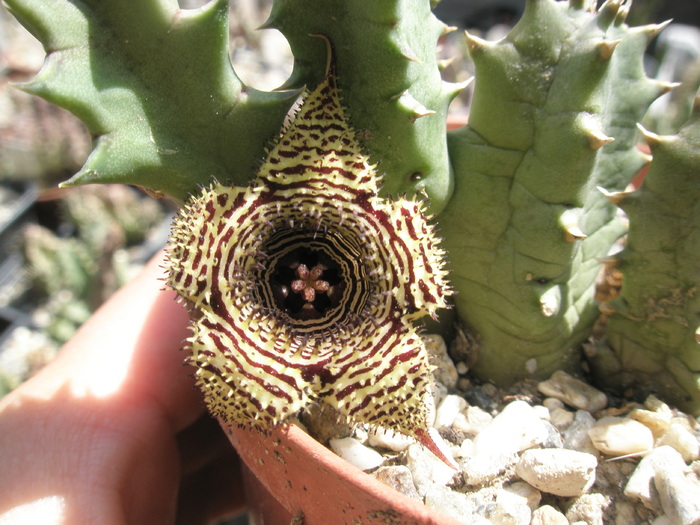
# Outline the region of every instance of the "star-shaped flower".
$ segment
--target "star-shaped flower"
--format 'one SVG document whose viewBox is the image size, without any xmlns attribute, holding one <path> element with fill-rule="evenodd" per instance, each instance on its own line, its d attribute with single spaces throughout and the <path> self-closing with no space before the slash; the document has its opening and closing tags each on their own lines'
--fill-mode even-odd
<svg viewBox="0 0 700 525">
<path fill-rule="evenodd" d="M 170 240 L 168 284 L 194 308 L 192 334 L 188 343 L 197 378 L 211 412 L 225 421 L 265 429 L 280 423 L 311 403 L 327 403 L 351 420 L 393 430 L 416 438 L 442 457 L 428 433 L 432 380 L 427 350 L 412 322 L 443 308 L 450 291 L 443 266 L 443 254 L 421 201 L 402 198 L 391 202 L 379 197 L 375 168 L 364 155 L 346 118 L 332 72 L 304 101 L 296 117 L 269 154 L 256 177 L 248 187 L 228 187 L 217 183 L 187 203 L 176 220 Z"/>
</svg>

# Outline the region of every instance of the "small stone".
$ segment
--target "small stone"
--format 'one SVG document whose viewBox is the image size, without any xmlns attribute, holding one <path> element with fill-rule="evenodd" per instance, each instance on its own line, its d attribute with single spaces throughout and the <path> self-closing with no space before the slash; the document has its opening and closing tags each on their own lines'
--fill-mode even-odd
<svg viewBox="0 0 700 525">
<path fill-rule="evenodd" d="M 497 501 L 495 506 L 488 512 L 486 517 L 495 525 L 529 525 L 531 521 L 532 510 L 526 504 L 522 503 L 516 503 L 509 501 Z"/>
<path fill-rule="evenodd" d="M 532 359 L 527 360 L 525 364 L 525 370 L 530 374 L 534 374 L 536 373 L 538 368 L 538 364 L 536 359 L 532 358 Z"/>
<path fill-rule="evenodd" d="M 494 398 L 496 395 L 498 391 L 497 387 L 494 384 L 490 383 L 485 383 L 481 385 L 480 389 L 483 394 L 484 395 L 490 398 Z"/>
<path fill-rule="evenodd" d="M 573 423 L 574 419 L 574 413 L 567 410 L 563 408 L 558 408 L 550 411 L 550 423 L 554 426 L 561 431 L 569 427 Z"/>
<path fill-rule="evenodd" d="M 429 334 L 421 336 L 429 353 L 429 358 L 430 364 L 434 367 L 433 371 L 433 375 L 436 381 L 443 384 L 448 390 L 453 389 L 456 385 L 458 377 L 458 373 L 452 360 L 448 354 L 446 345 L 442 336 L 435 334 Z"/>
<path fill-rule="evenodd" d="M 468 373 L 469 369 L 468 365 L 463 361 L 458 361 L 455 366 L 457 371 L 460 376 Z"/>
<path fill-rule="evenodd" d="M 301 421 L 315 439 L 322 443 L 327 443 L 331 439 L 339 439 L 349 437 L 353 434 L 353 428 L 343 418 L 339 417 L 339 412 L 329 405 L 325 404 L 311 404 L 299 413 L 299 417 Z"/>
<path fill-rule="evenodd" d="M 563 448 L 563 439 L 561 434 L 556 427 L 547 421 L 543 421 L 544 428 L 547 430 L 547 436 L 541 444 L 541 448 Z"/>
<path fill-rule="evenodd" d="M 651 411 L 672 414 L 672 411 L 668 405 L 653 395 L 649 395 L 645 401 L 644 405 L 646 409 Z"/>
<path fill-rule="evenodd" d="M 468 458 L 474 454 L 474 444 L 472 439 L 467 438 L 463 440 L 459 448 L 460 448 L 458 456 L 462 458 Z"/>
<path fill-rule="evenodd" d="M 521 481 L 518 481 L 504 487 L 498 492 L 496 498 L 497 502 L 502 501 L 509 501 L 513 503 L 519 503 L 527 505 L 533 511 L 538 507 L 541 500 L 541 493 L 529 484 Z"/>
<path fill-rule="evenodd" d="M 429 489 L 434 485 L 445 486 L 452 480 L 456 472 L 420 445 L 416 444 L 411 444 L 406 451 L 406 465 L 409 469 L 413 477 L 413 481 L 417 491 L 421 496 L 425 496 Z"/>
<path fill-rule="evenodd" d="M 329 442 L 331 449 L 339 456 L 361 470 L 369 470 L 379 466 L 385 461 L 382 455 L 351 437 L 337 439 L 331 439 Z"/>
<path fill-rule="evenodd" d="M 460 377 L 457 386 L 458 390 L 463 392 L 468 390 L 471 386 L 471 382 L 468 378 L 464 377 Z"/>
<path fill-rule="evenodd" d="M 534 404 L 533 409 L 539 418 L 545 421 L 550 421 L 550 412 L 547 408 L 542 405 L 535 405 Z"/>
<path fill-rule="evenodd" d="M 624 494 L 629 498 L 633 500 L 638 500 L 647 508 L 657 513 L 661 513 L 661 505 L 658 493 L 654 484 L 654 478 L 657 471 L 663 469 L 674 470 L 682 473 L 686 465 L 679 453 L 671 447 L 667 446 L 662 446 L 655 449 L 643 458 L 641 460 L 630 477 L 624 489 Z"/>
<path fill-rule="evenodd" d="M 459 414 L 466 410 L 468 405 L 466 401 L 463 397 L 456 395 L 447 395 L 442 401 L 437 409 L 434 427 L 439 430 L 445 430 L 452 427 L 453 423 Z"/>
<path fill-rule="evenodd" d="M 628 525 L 638 523 L 639 519 L 638 515 L 633 504 L 621 498 L 614 502 L 615 520 L 614 525 Z"/>
<path fill-rule="evenodd" d="M 479 514 L 484 505 L 478 499 L 452 490 L 446 487 L 437 485 L 433 485 L 429 490 L 425 496 L 425 506 L 435 509 L 460 522 L 470 525 L 488 525 L 493 523 Z"/>
<path fill-rule="evenodd" d="M 489 413 L 478 407 L 474 406 L 469 406 L 454 419 L 453 428 L 466 434 L 471 434 L 475 435 L 480 432 L 492 422 L 493 418 Z"/>
<path fill-rule="evenodd" d="M 534 511 L 532 515 L 531 525 L 569 525 L 568 519 L 560 512 L 550 505 L 543 505 Z"/>
<path fill-rule="evenodd" d="M 564 403 L 560 400 L 554 397 L 548 397 L 544 399 L 543 404 L 550 412 L 556 409 L 560 409 L 564 408 Z"/>
<path fill-rule="evenodd" d="M 612 504 L 612 498 L 596 493 L 585 494 L 576 499 L 567 510 L 566 517 L 572 524 L 577 522 L 588 525 L 605 525 L 606 521 L 606 511 Z"/>
<path fill-rule="evenodd" d="M 548 437 L 548 430 L 545 423 L 538 416 L 534 409 L 527 402 L 518 400 L 510 403 L 494 418 L 490 425 L 475 437 L 475 447 L 479 453 L 485 450 L 493 450 L 496 446 L 508 453 L 522 451 L 542 443 Z"/>
<path fill-rule="evenodd" d="M 664 467 L 657 468 L 654 478 L 654 484 L 658 492 L 665 514 L 671 519 L 674 524 L 683 525 L 695 525 L 700 523 L 700 485 L 686 476 L 683 471 Z"/>
<path fill-rule="evenodd" d="M 521 451 L 543 442 L 547 439 L 548 432 L 544 422 L 538 418 L 535 412 L 530 405 L 523 401 L 514 401 L 505 407 L 474 439 L 474 454 L 461 462 L 460 466 L 464 473 L 464 480 L 469 485 L 480 485 L 494 478 L 517 461 L 517 454 Z"/>
<path fill-rule="evenodd" d="M 538 383 L 538 390 L 545 395 L 557 398 L 570 406 L 593 413 L 597 412 L 607 406 L 607 397 L 604 393 L 593 387 L 585 383 L 562 371 L 558 371 L 553 374 L 549 380 Z"/>
<path fill-rule="evenodd" d="M 655 444 L 651 430 L 637 421 L 628 418 L 618 417 L 604 417 L 588 430 L 589 436 L 595 447 L 604 454 L 615 456 L 623 456 L 631 454 L 644 453 L 650 451 Z"/>
<path fill-rule="evenodd" d="M 516 451 L 509 454 L 495 450 L 488 453 L 478 454 L 466 457 L 458 462 L 463 476 L 464 481 L 467 485 L 474 486 L 478 486 L 485 485 L 514 464 L 518 460 Z"/>
<path fill-rule="evenodd" d="M 516 474 L 525 481 L 539 490 L 553 495 L 568 497 L 581 495 L 587 491 L 595 481 L 595 472 L 597 465 L 597 459 L 593 456 L 586 453 L 563 449 L 533 449 L 523 452 L 516 466 Z"/>
<path fill-rule="evenodd" d="M 589 453 L 597 457 L 600 453 L 594 446 L 588 434 L 588 430 L 595 424 L 595 420 L 591 414 L 582 410 L 578 410 L 574 416 L 574 420 L 568 428 L 563 432 L 564 448 Z"/>
<path fill-rule="evenodd" d="M 654 437 L 656 439 L 660 438 L 666 431 L 669 428 L 672 416 L 670 412 L 657 412 L 638 408 L 633 410 L 629 414 L 628 418 L 638 421 L 646 426 L 651 430 Z"/>
<path fill-rule="evenodd" d="M 412 499 L 422 502 L 423 498 L 418 493 L 413 482 L 413 478 L 411 472 L 406 466 L 400 465 L 394 466 L 386 466 L 380 467 L 374 472 L 371 475 L 378 480 Z"/>
<path fill-rule="evenodd" d="M 683 424 L 676 423 L 672 423 L 663 435 L 657 441 L 655 446 L 660 446 L 667 445 L 672 447 L 679 452 L 686 463 L 692 462 L 700 457 L 700 447 L 694 434 L 689 431 Z"/>
<path fill-rule="evenodd" d="M 363 425 L 363 426 L 356 426 L 351 437 L 353 437 L 357 440 L 364 444 L 368 443 L 369 433 L 367 427 Z"/>
<path fill-rule="evenodd" d="M 368 434 L 368 444 L 373 447 L 386 449 L 398 452 L 406 450 L 411 444 L 415 443 L 415 440 L 407 436 L 384 429 L 378 428 L 371 428 Z"/>
</svg>

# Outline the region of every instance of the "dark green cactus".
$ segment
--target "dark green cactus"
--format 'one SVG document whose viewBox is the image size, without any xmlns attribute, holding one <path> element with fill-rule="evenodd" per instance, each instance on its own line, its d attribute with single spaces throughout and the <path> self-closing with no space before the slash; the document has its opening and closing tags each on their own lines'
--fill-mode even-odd
<svg viewBox="0 0 700 525">
<path fill-rule="evenodd" d="M 450 152 L 456 174 L 454 198 L 440 220 L 453 270 L 452 280 L 457 292 L 457 310 L 469 329 L 479 337 L 477 375 L 505 384 L 523 377 L 544 377 L 559 369 L 574 370 L 579 362 L 579 344 L 588 337 L 598 312 L 593 300 L 595 279 L 600 267 L 598 260 L 625 231 L 625 225 L 615 217 L 616 210 L 595 187 L 621 191 L 646 160 L 635 148 L 636 127 L 651 102 L 667 88 L 646 78 L 641 68 L 644 49 L 660 27 L 628 29 L 624 24 L 627 6 L 617 1 L 606 2 L 598 13 L 591 12 L 585 2 L 528 1 L 523 17 L 505 40 L 493 44 L 468 36 L 469 49 L 476 66 L 476 84 L 469 126 L 450 136 Z"/>
<path fill-rule="evenodd" d="M 647 392 L 652 391 L 697 415 L 700 411 L 700 270 L 696 253 L 700 245 L 700 99 L 698 99 L 691 120 L 674 136 L 660 136 L 647 132 L 643 133 L 655 158 L 641 188 L 633 192 L 610 195 L 610 199 L 627 213 L 630 223 L 627 244 L 614 263 L 623 276 L 621 295 L 603 309 L 609 315 L 606 345 L 598 345 L 594 369 L 601 382 L 623 388 L 634 387 Z"/>
</svg>

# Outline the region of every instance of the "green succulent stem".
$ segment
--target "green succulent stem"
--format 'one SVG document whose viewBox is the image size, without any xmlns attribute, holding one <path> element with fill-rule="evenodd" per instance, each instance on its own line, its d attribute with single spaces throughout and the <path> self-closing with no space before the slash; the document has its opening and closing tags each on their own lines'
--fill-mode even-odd
<svg viewBox="0 0 700 525">
<path fill-rule="evenodd" d="M 622 388 L 634 388 L 646 392 L 653 392 L 696 415 L 700 413 L 700 292 L 700 269 L 696 253 L 700 244 L 700 99 L 697 99 L 692 117 L 676 135 L 660 136 L 645 131 L 644 135 L 655 158 L 641 188 L 632 192 L 609 195 L 629 216 L 630 225 L 626 248 L 611 262 L 623 277 L 621 295 L 604 308 L 609 317 L 606 342 L 599 344 L 593 361 L 599 381 Z"/>
<path fill-rule="evenodd" d="M 625 224 L 616 217 L 616 209 L 595 187 L 622 190 L 645 161 L 636 148 L 636 124 L 663 89 L 645 77 L 642 68 L 643 51 L 657 28 L 627 29 L 620 2 L 608 2 L 596 13 L 577 2 L 528 1 L 523 17 L 505 39 L 493 44 L 467 34 L 469 50 L 476 66 L 476 84 L 469 125 L 449 136 L 449 150 L 455 172 L 455 194 L 441 220 L 445 244 L 453 265 L 452 280 L 458 294 L 455 300 L 461 319 L 479 340 L 476 375 L 505 385 L 524 377 L 545 378 L 557 369 L 575 371 L 580 363 L 580 344 L 588 337 L 598 313 L 593 297 L 601 258 L 625 231 Z"/>
</svg>

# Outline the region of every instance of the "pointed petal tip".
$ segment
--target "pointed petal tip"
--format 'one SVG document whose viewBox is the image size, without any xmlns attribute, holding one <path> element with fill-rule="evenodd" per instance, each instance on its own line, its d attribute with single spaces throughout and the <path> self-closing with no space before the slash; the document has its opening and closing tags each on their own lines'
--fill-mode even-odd
<svg viewBox="0 0 700 525">
<path fill-rule="evenodd" d="M 450 455 L 439 446 L 434 436 L 437 431 L 433 428 L 428 428 L 427 430 L 421 429 L 416 430 L 415 435 L 418 442 L 426 448 L 439 459 L 448 466 L 456 471 L 459 471 L 459 466 Z"/>
</svg>

